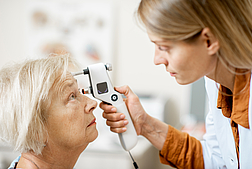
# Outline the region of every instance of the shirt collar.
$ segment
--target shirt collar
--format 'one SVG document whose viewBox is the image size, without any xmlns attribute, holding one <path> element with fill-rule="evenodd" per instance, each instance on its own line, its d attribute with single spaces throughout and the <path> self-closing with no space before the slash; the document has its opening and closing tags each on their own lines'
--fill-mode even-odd
<svg viewBox="0 0 252 169">
<path fill-rule="evenodd" d="M 250 94 L 250 84 L 251 72 L 247 70 L 249 72 L 247 73 L 241 73 L 245 71 L 243 70 L 237 69 L 236 71 L 237 73 L 235 77 L 233 94 L 228 88 L 220 85 L 219 94 L 218 92 L 217 108 L 222 109 L 222 112 L 224 116 L 229 118 L 238 124 L 244 127 L 249 129 L 248 111 Z"/>
</svg>

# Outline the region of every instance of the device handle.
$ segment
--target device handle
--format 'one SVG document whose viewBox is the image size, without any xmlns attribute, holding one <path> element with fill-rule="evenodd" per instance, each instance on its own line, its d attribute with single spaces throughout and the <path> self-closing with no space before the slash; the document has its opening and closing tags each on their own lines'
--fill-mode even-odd
<svg viewBox="0 0 252 169">
<path fill-rule="evenodd" d="M 137 134 L 134 127 L 133 123 L 127 108 L 124 102 L 116 106 L 117 110 L 117 112 L 123 113 L 125 115 L 125 119 L 127 119 L 129 123 L 126 125 L 127 129 L 124 133 L 119 133 L 119 137 L 122 147 L 127 151 L 131 150 L 137 143 Z"/>
</svg>

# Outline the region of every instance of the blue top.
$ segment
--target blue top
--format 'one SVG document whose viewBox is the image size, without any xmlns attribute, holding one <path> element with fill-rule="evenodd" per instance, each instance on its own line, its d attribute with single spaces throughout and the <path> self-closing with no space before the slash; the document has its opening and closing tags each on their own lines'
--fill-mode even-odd
<svg viewBox="0 0 252 169">
<path fill-rule="evenodd" d="M 8 169 L 14 169 L 16 163 L 19 162 L 21 155 L 19 156 L 13 161 Z"/>
<path fill-rule="evenodd" d="M 18 163 L 19 162 L 21 155 L 19 156 L 13 161 L 8 169 L 14 169 L 14 168 L 17 162 Z M 74 168 L 73 167 L 73 169 L 74 169 Z"/>
</svg>

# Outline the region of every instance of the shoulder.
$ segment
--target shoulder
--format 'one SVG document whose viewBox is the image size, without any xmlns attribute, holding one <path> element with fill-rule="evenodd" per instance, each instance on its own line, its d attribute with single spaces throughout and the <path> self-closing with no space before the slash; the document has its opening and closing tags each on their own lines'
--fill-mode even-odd
<svg viewBox="0 0 252 169">
<path fill-rule="evenodd" d="M 17 162 L 18 163 L 19 162 L 21 155 L 17 157 L 11 164 L 8 169 L 14 169 Z"/>
</svg>

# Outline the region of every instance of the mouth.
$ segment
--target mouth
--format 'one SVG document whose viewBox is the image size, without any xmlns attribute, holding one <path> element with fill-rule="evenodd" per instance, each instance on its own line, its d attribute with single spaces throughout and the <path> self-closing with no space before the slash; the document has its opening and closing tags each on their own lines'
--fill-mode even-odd
<svg viewBox="0 0 252 169">
<path fill-rule="evenodd" d="M 87 127 L 89 127 L 95 124 L 96 124 L 96 119 L 95 117 Z"/>
<path fill-rule="evenodd" d="M 177 74 L 175 73 L 169 72 L 171 73 L 169 74 L 173 77 Z"/>
<path fill-rule="evenodd" d="M 177 73 L 169 71 L 170 70 L 167 70 L 165 71 L 169 72 L 172 77 L 176 76 Z"/>
</svg>

